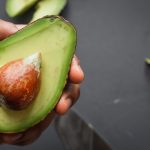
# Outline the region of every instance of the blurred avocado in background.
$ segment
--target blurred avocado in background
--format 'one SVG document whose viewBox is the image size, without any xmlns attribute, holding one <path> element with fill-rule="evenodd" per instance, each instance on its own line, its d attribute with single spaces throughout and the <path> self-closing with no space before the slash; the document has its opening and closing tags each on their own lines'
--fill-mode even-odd
<svg viewBox="0 0 150 150">
<path fill-rule="evenodd" d="M 59 15 L 66 5 L 67 4 L 67 0 L 27 0 L 29 1 L 23 0 L 7 0 L 6 3 L 6 10 L 7 14 L 11 17 L 15 17 L 19 16 L 24 13 L 25 13 L 30 10 L 30 9 L 34 7 L 35 9 L 35 11 L 32 18 L 30 22 L 34 21 L 45 16 L 50 15 Z"/>
</svg>

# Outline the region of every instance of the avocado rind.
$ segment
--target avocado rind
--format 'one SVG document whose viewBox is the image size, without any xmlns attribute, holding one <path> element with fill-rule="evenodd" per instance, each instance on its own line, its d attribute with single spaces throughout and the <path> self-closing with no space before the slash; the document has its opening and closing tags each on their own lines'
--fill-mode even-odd
<svg viewBox="0 0 150 150">
<path fill-rule="evenodd" d="M 11 17 L 15 17 L 22 14 L 23 13 L 33 6 L 35 3 L 39 1 L 40 0 L 7 0 L 6 3 L 6 10 L 7 14 Z"/>
<path fill-rule="evenodd" d="M 36 10 L 33 15 L 33 19 L 32 17 L 31 22 L 43 17 L 49 15 L 59 15 L 62 10 L 63 10 L 67 3 L 67 0 L 43 0 L 41 1 L 40 1 L 37 3 Z"/>
<path fill-rule="evenodd" d="M 60 17 L 56 16 L 51 16 L 49 17 L 45 17 L 38 20 L 30 24 L 26 27 L 19 31 L 15 34 L 0 42 L 0 57 L 1 55 L 0 63 L 0 67 L 10 61 L 29 56 L 36 52 L 40 52 L 42 57 L 41 72 L 41 83 L 40 90 L 36 99 L 30 106 L 25 109 L 20 111 L 16 111 L 6 108 L 0 107 L 0 133 L 14 133 L 24 131 L 40 122 L 52 111 L 59 100 L 67 80 L 68 73 L 73 55 L 74 55 L 76 44 L 76 31 L 73 26 L 67 21 Z"/>
</svg>

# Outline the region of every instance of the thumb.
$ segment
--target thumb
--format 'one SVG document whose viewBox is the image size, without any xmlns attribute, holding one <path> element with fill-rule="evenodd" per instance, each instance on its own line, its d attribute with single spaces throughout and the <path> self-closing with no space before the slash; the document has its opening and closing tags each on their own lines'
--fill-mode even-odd
<svg viewBox="0 0 150 150">
<path fill-rule="evenodd" d="M 18 29 L 15 24 L 8 22 L 5 21 L 0 19 L 0 40 L 1 40 L 16 32 L 18 31 Z"/>
</svg>

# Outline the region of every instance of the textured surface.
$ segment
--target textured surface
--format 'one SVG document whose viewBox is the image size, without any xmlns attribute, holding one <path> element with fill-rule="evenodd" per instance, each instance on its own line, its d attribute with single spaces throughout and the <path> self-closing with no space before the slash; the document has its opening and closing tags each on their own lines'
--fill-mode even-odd
<svg viewBox="0 0 150 150">
<path fill-rule="evenodd" d="M 148 0 L 96 0 L 70 0 L 69 4 L 64 11 L 64 15 L 75 24 L 78 29 L 78 46 L 77 48 L 80 59 L 86 75 L 86 78 L 82 90 L 80 100 L 75 107 L 78 111 L 86 120 L 91 122 L 102 137 L 106 139 L 115 150 L 148 150 L 150 146 L 149 138 L 150 139 L 150 93 L 150 68 L 147 68 L 144 63 L 144 59 L 150 52 L 150 7 L 149 9 L 150 1 Z M 3 5 L 5 0 L 1 0 L 0 5 L 0 17 L 3 19 L 9 19 L 4 12 Z M 12 20 L 15 22 L 22 23 L 24 18 L 26 23 L 30 18 L 25 17 L 18 20 L 19 19 Z M 40 140 L 43 145 L 42 140 L 46 135 L 43 135 Z M 52 136 L 47 134 L 47 140 Z M 54 144 L 50 142 L 48 144 Z"/>
</svg>

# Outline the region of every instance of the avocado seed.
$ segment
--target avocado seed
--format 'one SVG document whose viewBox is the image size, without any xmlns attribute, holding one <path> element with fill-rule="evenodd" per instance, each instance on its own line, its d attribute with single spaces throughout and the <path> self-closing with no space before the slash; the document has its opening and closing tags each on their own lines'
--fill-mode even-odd
<svg viewBox="0 0 150 150">
<path fill-rule="evenodd" d="M 0 103 L 3 105 L 15 110 L 20 110 L 25 108 L 34 100 L 37 95 L 39 91 L 40 83 L 40 66 L 41 60 L 40 53 L 36 53 L 24 59 L 20 59 L 18 60 L 12 61 L 4 65 L 0 68 Z"/>
</svg>

